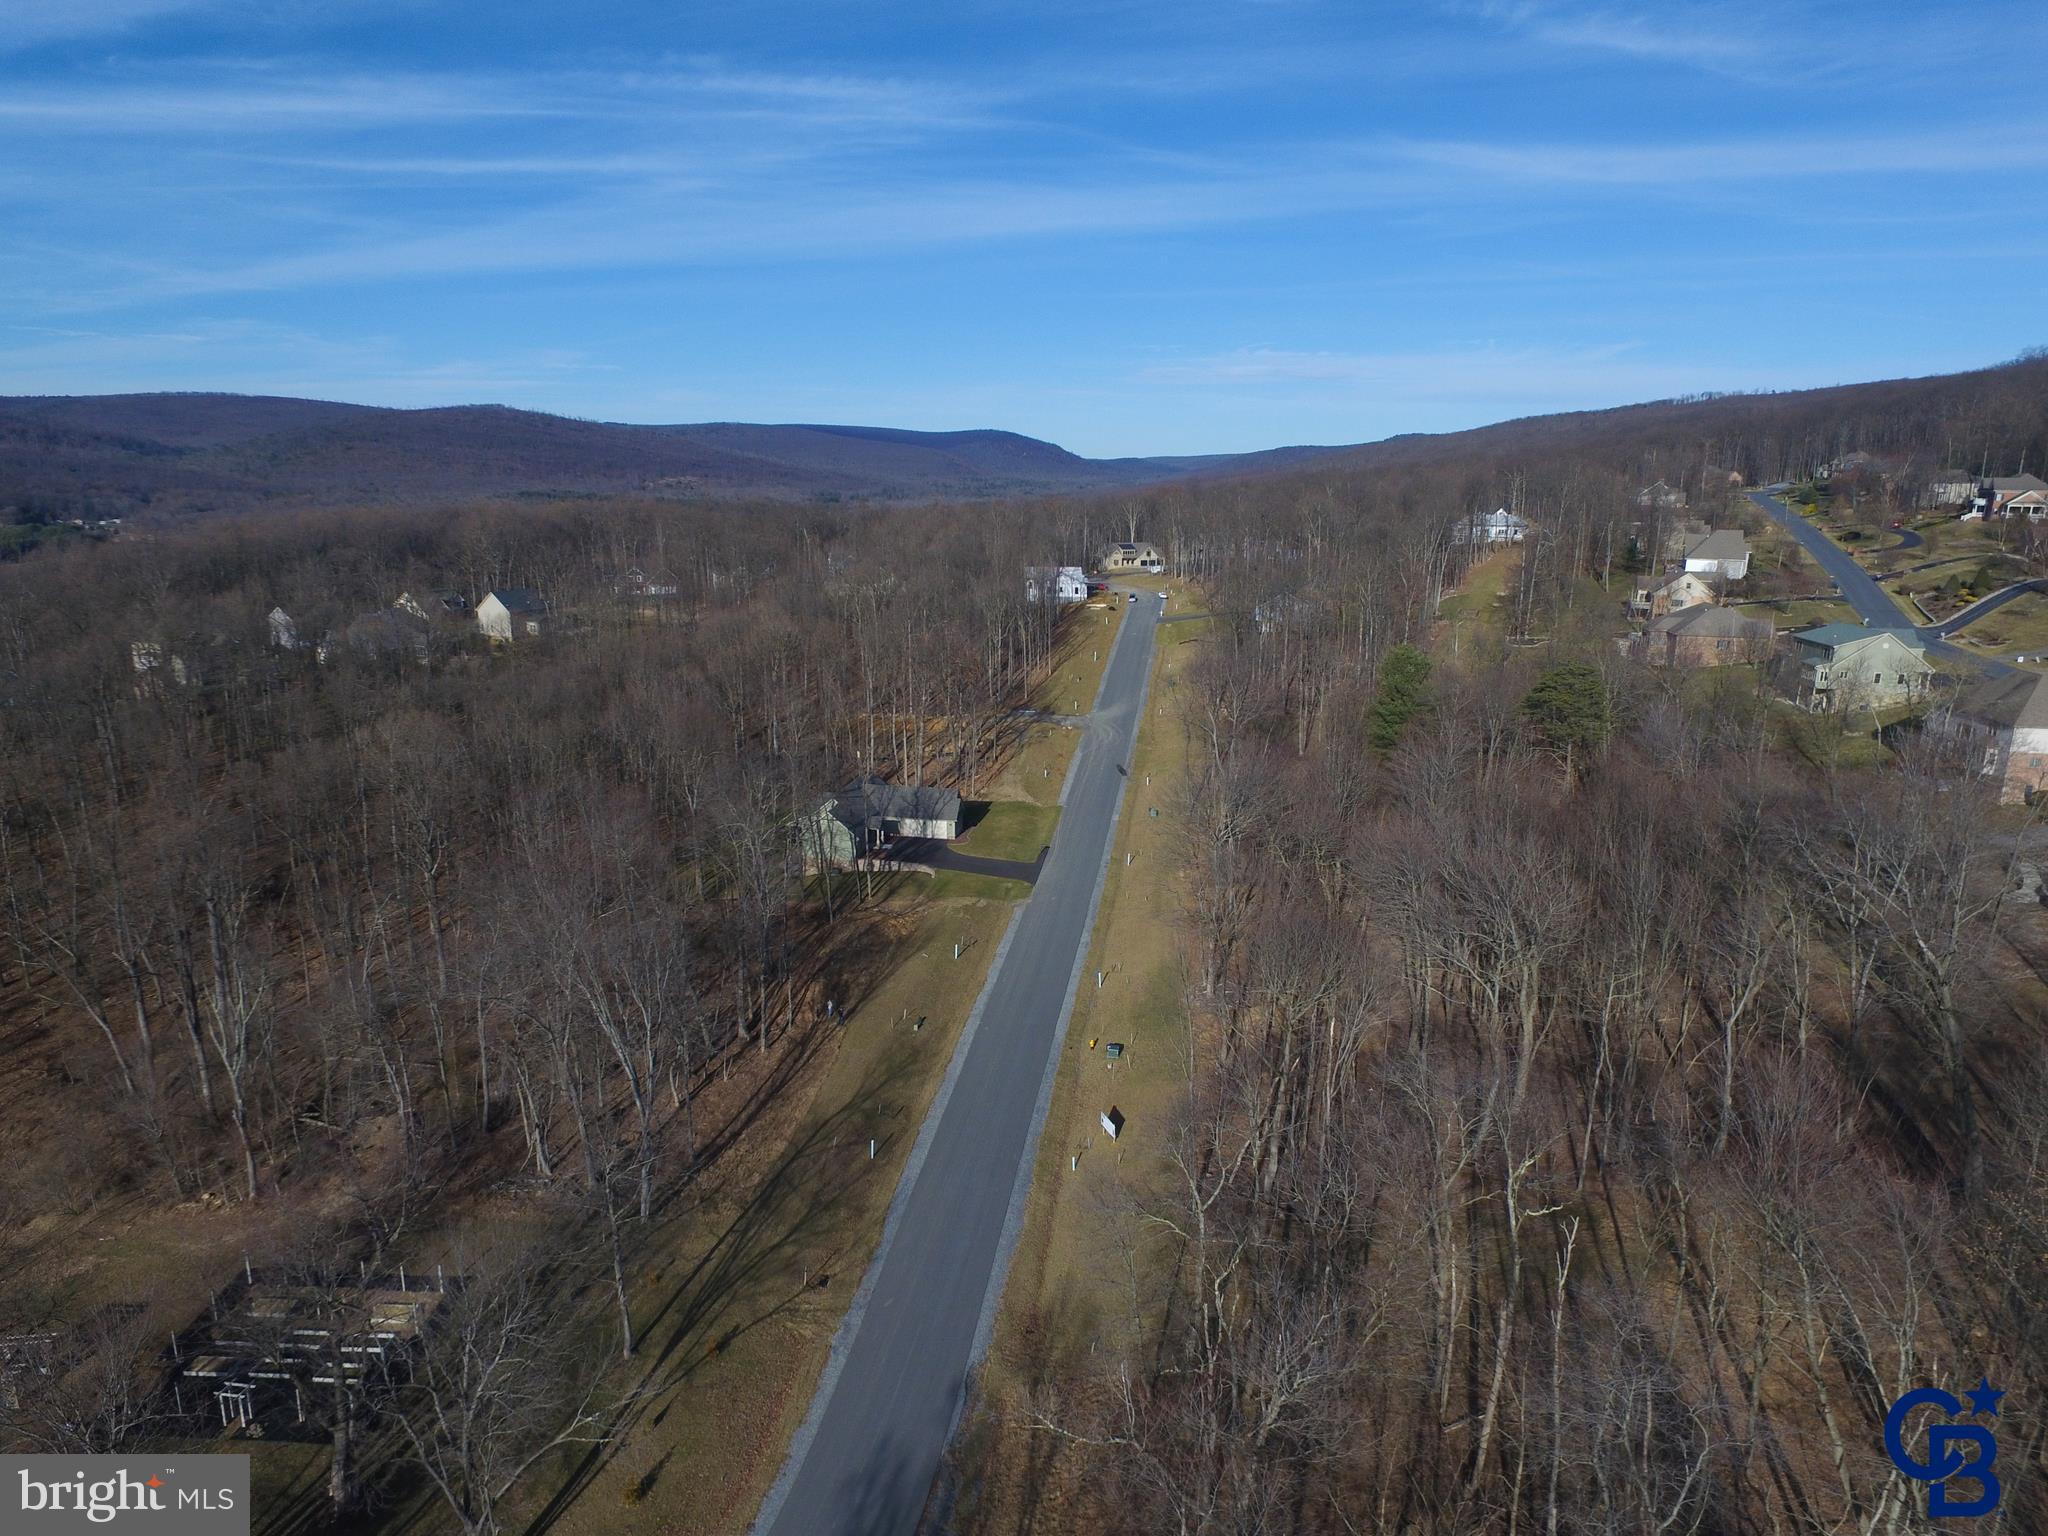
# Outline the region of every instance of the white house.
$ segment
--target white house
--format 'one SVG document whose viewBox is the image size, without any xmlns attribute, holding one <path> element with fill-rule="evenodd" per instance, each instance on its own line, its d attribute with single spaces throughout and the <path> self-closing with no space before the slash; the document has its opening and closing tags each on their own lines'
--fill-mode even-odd
<svg viewBox="0 0 2048 1536">
<path fill-rule="evenodd" d="M 1484 544 L 1519 543 L 1525 540 L 1531 526 L 1526 520 L 1501 507 L 1488 514 L 1476 514 L 1456 527 L 1454 535 L 1459 542 Z"/>
<path fill-rule="evenodd" d="M 542 634 L 548 611 L 545 601 L 529 588 L 500 588 L 489 592 L 476 606 L 477 621 L 482 634 L 495 641 L 510 642 L 517 638 L 536 637 Z"/>
<path fill-rule="evenodd" d="M 1685 545 L 1682 557 L 1684 570 L 1694 574 L 1715 575 L 1730 581 L 1744 579 L 1749 568 L 1750 552 L 1743 534 L 1736 529 L 1715 529 Z"/>
<path fill-rule="evenodd" d="M 175 653 L 167 654 L 164 645 L 156 641 L 136 640 L 130 646 L 133 671 L 161 682 L 161 674 L 167 672 L 180 686 L 190 681 L 185 660 Z"/>
<path fill-rule="evenodd" d="M 677 596 L 680 589 L 679 583 L 673 575 L 665 571 L 650 572 L 638 566 L 632 566 L 621 573 L 614 585 L 614 592 L 620 596 L 644 599 L 663 599 Z"/>
<path fill-rule="evenodd" d="M 1034 603 L 1045 601 L 1067 604 L 1086 601 L 1088 594 L 1086 575 L 1081 567 L 1073 566 L 1027 567 L 1025 573 L 1026 601 Z"/>
<path fill-rule="evenodd" d="M 1942 470 L 1933 474 L 1928 481 L 1923 496 L 1924 503 L 1931 506 L 1959 506 L 1968 502 L 1975 491 L 1978 483 L 1975 476 L 1960 471 Z"/>
<path fill-rule="evenodd" d="M 277 649 L 296 650 L 301 648 L 295 621 L 281 606 L 274 606 L 267 616 L 271 645 Z"/>
</svg>

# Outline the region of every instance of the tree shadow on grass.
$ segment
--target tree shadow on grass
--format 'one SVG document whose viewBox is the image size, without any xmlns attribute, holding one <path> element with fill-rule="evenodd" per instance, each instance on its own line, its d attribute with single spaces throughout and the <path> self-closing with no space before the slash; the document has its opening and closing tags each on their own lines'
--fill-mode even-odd
<svg viewBox="0 0 2048 1536">
<path fill-rule="evenodd" d="M 745 1334 L 796 1306 L 824 1278 L 834 1287 L 857 1285 L 856 1260 L 833 1226 L 877 1165 L 868 1158 L 868 1138 L 890 1146 L 915 1131 L 901 1107 L 915 1063 L 908 1060 L 872 1071 L 846 1103 L 809 1124 L 746 1205 L 641 1325 L 640 1380 L 633 1406 L 608 1444 L 591 1448 L 527 1528 L 532 1536 L 549 1530 L 615 1454 L 620 1437 L 644 1416 L 658 1425 L 670 1410 L 673 1392 Z"/>
</svg>

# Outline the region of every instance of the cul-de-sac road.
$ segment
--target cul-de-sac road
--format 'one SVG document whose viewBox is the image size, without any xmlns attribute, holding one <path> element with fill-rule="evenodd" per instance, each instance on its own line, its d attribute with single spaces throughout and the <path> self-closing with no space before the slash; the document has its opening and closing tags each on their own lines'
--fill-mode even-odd
<svg viewBox="0 0 2048 1536">
<path fill-rule="evenodd" d="M 1021 1215 L 1063 1028 L 1079 983 L 1144 701 L 1161 603 L 1151 593 L 1128 606 L 1072 767 L 1055 839 L 1031 894 L 1013 921 L 895 1194 L 881 1244 L 838 1335 L 811 1409 L 753 1527 L 755 1536 L 908 1536 L 917 1526 L 963 1403 L 969 1372 L 985 1347 Z"/>
<path fill-rule="evenodd" d="M 1918 626 L 1851 555 L 1788 505 L 1773 489 L 1750 492 L 1748 498 L 1783 526 L 1835 582 L 1841 594 L 1868 627 L 1918 632 L 1928 650 L 1992 676 L 2006 675 L 2014 669 L 2004 662 L 1948 644 L 1946 635 L 2018 593 L 2018 588 L 2000 595 L 1999 601 L 1981 603 L 1946 624 Z"/>
</svg>

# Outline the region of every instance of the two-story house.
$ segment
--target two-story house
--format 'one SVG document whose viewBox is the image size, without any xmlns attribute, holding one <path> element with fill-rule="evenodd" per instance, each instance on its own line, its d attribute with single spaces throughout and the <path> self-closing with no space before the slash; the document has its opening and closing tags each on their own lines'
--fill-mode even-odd
<svg viewBox="0 0 2048 1536">
<path fill-rule="evenodd" d="M 1035 566 L 1025 569 L 1025 598 L 1030 603 L 1050 602 L 1064 604 L 1084 602 L 1089 594 L 1085 572 L 1078 566 L 1045 567 Z"/>
<path fill-rule="evenodd" d="M 1164 571 L 1163 555 L 1156 545 L 1140 542 L 1119 542 L 1106 545 L 1100 554 L 1099 567 L 1106 574 L 1141 572 L 1158 574 Z"/>
<path fill-rule="evenodd" d="M 1832 623 L 1792 635 L 1780 669 L 1779 685 L 1794 701 L 1815 712 L 1891 707 L 1916 701 L 1930 689 L 1934 673 L 1925 656 L 1925 641 L 1909 629 L 1876 629 L 1845 623 Z"/>
<path fill-rule="evenodd" d="M 1987 679 L 1963 691 L 1934 722 L 1935 727 L 1961 743 L 1975 771 L 1996 781 L 2001 800 L 2014 801 L 2028 798 L 2048 784 L 2048 675 L 2021 670 L 2001 677 Z"/>
<path fill-rule="evenodd" d="M 1675 571 L 1656 576 L 1646 575 L 1639 580 L 1629 605 L 1630 615 L 1655 619 L 1696 606 L 1714 603 L 1718 597 L 1715 586 L 1708 577 L 1688 571 Z"/>
<path fill-rule="evenodd" d="M 1774 635 L 1770 624 L 1715 605 L 1702 605 L 1656 619 L 1644 632 L 1632 638 L 1631 654 L 1651 665 L 1681 667 L 1732 665 L 1760 661 L 1768 656 Z"/>
</svg>

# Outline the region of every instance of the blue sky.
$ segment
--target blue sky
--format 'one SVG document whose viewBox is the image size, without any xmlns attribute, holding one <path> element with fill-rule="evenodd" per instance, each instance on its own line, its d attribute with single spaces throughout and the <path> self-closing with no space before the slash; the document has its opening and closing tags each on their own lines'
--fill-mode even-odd
<svg viewBox="0 0 2048 1536">
<path fill-rule="evenodd" d="M 492 401 L 623 421 L 787 420 L 1020 429 L 1092 454 L 1219 451 L 1368 438 L 1711 389 L 1783 388 L 1979 365 L 2045 341 L 2043 208 L 2048 205 L 2048 7 L 1995 0 L 1955 5 L 1703 3 L 1020 0 L 462 4 L 425 0 L 7 0 L 0 8 L 0 394 L 220 388 L 412 405 Z"/>
</svg>

